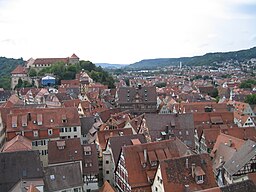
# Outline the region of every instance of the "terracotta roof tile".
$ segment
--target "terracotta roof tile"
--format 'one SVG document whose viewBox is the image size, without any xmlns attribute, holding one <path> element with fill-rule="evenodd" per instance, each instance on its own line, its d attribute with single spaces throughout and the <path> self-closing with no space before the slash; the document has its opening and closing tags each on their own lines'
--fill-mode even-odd
<svg viewBox="0 0 256 192">
<path fill-rule="evenodd" d="M 165 153 L 161 152 L 162 155 L 165 154 L 165 159 L 169 158 L 170 157 L 174 158 L 175 157 L 180 157 L 186 154 L 186 153 L 188 149 L 179 139 L 171 139 L 173 140 L 168 140 L 156 142 L 142 144 L 138 145 L 124 146 L 123 149 L 123 153 L 125 161 L 125 166 L 128 173 L 128 180 L 129 184 L 132 188 L 135 187 L 150 187 L 150 184 L 148 180 L 147 175 L 154 175 L 157 169 L 157 166 L 151 166 L 149 160 L 157 160 L 156 164 L 157 163 L 159 159 L 157 159 L 156 151 L 163 150 L 164 152 Z M 146 168 L 143 168 L 142 162 L 143 163 L 147 161 Z M 184 145 L 184 149 L 181 150 L 180 145 Z M 162 159 L 164 159 L 164 157 L 162 156 L 158 156 Z M 155 155 L 149 155 L 152 154 L 155 153 Z M 151 171 L 151 173 L 149 172 L 147 171 Z"/>
<path fill-rule="evenodd" d="M 165 191 L 168 191 L 168 189 L 175 189 L 175 191 L 184 191 L 185 189 L 185 185 L 188 185 L 190 191 L 197 191 L 210 188 L 217 187 L 214 176 L 212 171 L 211 160 L 208 154 L 202 154 L 198 155 L 193 155 L 184 157 L 176 158 L 165 160 L 160 162 L 160 166 L 163 179 L 163 183 Z M 195 164 L 195 173 L 199 175 L 204 175 L 203 179 L 203 183 L 199 184 L 196 183 L 195 178 L 193 178 L 192 173 L 192 164 Z M 187 161 L 189 163 L 186 165 Z"/>
<path fill-rule="evenodd" d="M 11 140 L 5 143 L 3 147 L 2 152 L 6 152 L 23 151 L 28 151 L 32 150 L 32 142 L 28 139 L 20 135 L 18 135 Z"/>
</svg>

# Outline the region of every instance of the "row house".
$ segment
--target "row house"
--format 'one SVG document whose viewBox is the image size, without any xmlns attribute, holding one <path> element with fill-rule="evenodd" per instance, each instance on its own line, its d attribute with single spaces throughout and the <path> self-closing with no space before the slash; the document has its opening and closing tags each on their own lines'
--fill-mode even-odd
<svg viewBox="0 0 256 192">
<path fill-rule="evenodd" d="M 26 137 L 32 141 L 33 150 L 39 150 L 41 159 L 45 165 L 47 165 L 48 157 L 48 151 L 47 146 L 49 140 L 55 140 L 61 138 L 81 138 L 81 125 L 78 114 L 76 108 L 58 108 L 54 109 L 44 108 L 25 108 L 23 109 L 13 109 L 7 116 L 6 130 L 6 134 L 7 142 L 13 138 L 17 135 L 21 135 Z"/>
<path fill-rule="evenodd" d="M 49 167 L 61 165 L 74 163 L 78 163 L 79 165 L 79 169 L 80 175 L 84 176 L 83 177 L 83 181 L 85 184 L 85 189 L 97 190 L 98 188 L 98 179 L 99 171 L 98 160 L 98 156 L 97 152 L 96 145 L 92 144 L 88 144 L 82 145 L 80 139 L 78 138 L 74 138 L 72 139 L 68 139 L 52 141 L 49 142 L 48 146 L 49 156 L 48 154 L 49 163 Z"/>
<path fill-rule="evenodd" d="M 234 114 L 234 121 L 236 125 L 237 123 L 237 126 L 242 128 L 251 127 L 255 127 L 255 124 L 251 116 L 246 114 L 242 114 L 237 111 L 235 111 Z"/>
<path fill-rule="evenodd" d="M 218 138 L 211 155 L 213 158 L 213 169 L 219 186 L 235 183 L 245 180 L 249 179 L 249 174 L 254 174 L 255 176 L 256 170 L 256 149 L 255 151 L 256 144 L 254 141 L 248 140 L 246 141 L 223 134 L 218 137 Z"/>
<path fill-rule="evenodd" d="M 211 148 L 213 145 L 220 130 L 228 130 L 226 129 L 237 127 L 234 123 L 234 114 L 231 112 L 215 112 L 207 113 L 209 112 L 205 112 L 201 113 L 193 113 L 194 124 L 195 128 L 194 133 L 195 149 L 197 153 L 210 152 Z M 213 135 L 209 134 L 211 131 Z M 207 129 L 209 130 L 205 131 L 203 131 Z M 206 134 L 203 133 L 205 132 Z"/>
<path fill-rule="evenodd" d="M 116 168 L 118 160 L 119 157 L 121 152 L 121 148 L 124 146 L 133 145 L 137 144 L 146 143 L 146 140 L 144 135 L 140 134 L 135 134 L 137 135 L 133 135 L 119 136 L 111 137 L 108 139 L 106 148 L 104 152 L 103 153 L 103 180 L 108 182 L 113 186 L 115 186 L 114 171 Z"/>
<path fill-rule="evenodd" d="M 108 139 L 115 136 L 119 136 L 132 135 L 133 133 L 131 128 L 127 128 L 125 129 L 112 129 L 114 130 L 109 129 L 105 130 L 101 130 L 96 133 L 96 138 L 95 142 L 97 146 L 97 148 L 99 152 L 99 157 L 102 157 L 102 154 L 105 149 L 106 149 L 107 145 L 107 143 Z"/>
<path fill-rule="evenodd" d="M 154 87 L 145 87 L 140 86 L 136 87 L 120 87 L 117 91 L 116 101 L 118 106 L 123 110 L 130 110 L 130 112 L 135 114 L 150 113 L 156 113 L 157 111 L 157 97 L 156 88 Z"/>
<path fill-rule="evenodd" d="M 136 143 L 133 145 L 123 146 L 120 156 L 119 155 L 117 166 L 115 170 L 115 181 L 118 191 L 151 191 L 151 187 L 159 164 L 159 161 L 171 158 L 180 157 L 191 154 L 191 152 L 184 143 L 183 143 L 178 139 L 172 139 L 163 141 L 147 143 L 142 144 Z"/>
<path fill-rule="evenodd" d="M 152 192 L 166 192 L 189 191 L 199 191 L 212 188 L 217 186 L 212 169 L 212 165 L 210 157 L 208 154 L 200 154 L 195 155 L 191 155 L 183 157 L 178 157 L 160 161 L 155 175 L 153 183 L 151 188 Z"/>
<path fill-rule="evenodd" d="M 144 115 L 143 113 L 142 115 L 136 116 L 130 120 L 128 120 L 125 124 L 124 128 L 132 128 L 133 134 L 138 134 L 141 129 L 142 123 L 143 123 Z"/>
</svg>

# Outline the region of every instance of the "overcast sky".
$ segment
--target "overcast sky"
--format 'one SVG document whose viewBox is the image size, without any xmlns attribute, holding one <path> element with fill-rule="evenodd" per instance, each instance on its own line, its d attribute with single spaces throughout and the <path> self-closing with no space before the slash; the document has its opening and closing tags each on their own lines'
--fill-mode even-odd
<svg viewBox="0 0 256 192">
<path fill-rule="evenodd" d="M 106 62 L 120 64 L 129 64 L 143 59 L 176 57 L 200 55 L 210 52 L 227 51 L 245 49 L 256 46 L 256 0 L 0 0 L 0 56 L 29 59 L 31 57 L 35 58 L 50 57 L 67 57 L 75 53 L 83 60 L 89 60 L 95 63 Z"/>
</svg>

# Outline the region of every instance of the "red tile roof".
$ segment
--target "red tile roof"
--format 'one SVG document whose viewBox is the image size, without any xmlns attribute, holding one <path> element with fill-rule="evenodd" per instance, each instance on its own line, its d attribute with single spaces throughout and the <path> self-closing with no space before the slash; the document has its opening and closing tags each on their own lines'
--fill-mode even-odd
<svg viewBox="0 0 256 192">
<path fill-rule="evenodd" d="M 163 180 L 163 184 L 165 191 L 169 191 L 169 189 L 176 189 L 173 191 L 185 191 L 185 185 L 187 185 L 190 192 L 191 191 L 197 191 L 210 188 L 217 187 L 217 185 L 215 181 L 215 178 L 212 171 L 211 160 L 208 154 L 201 154 L 199 155 L 192 155 L 184 157 L 170 159 L 162 161 L 160 161 L 160 164 L 161 172 Z M 199 184 L 196 183 L 195 178 L 193 178 L 192 169 L 192 164 L 195 164 L 195 177 L 197 175 L 196 174 L 201 175 L 203 175 L 203 183 Z"/>
<path fill-rule="evenodd" d="M 5 143 L 3 147 L 2 152 L 7 152 L 24 151 L 28 151 L 32 150 L 32 142 L 28 139 L 20 135 L 18 135 L 11 140 Z"/>
<path fill-rule="evenodd" d="M 153 177 L 157 169 L 157 166 L 151 166 L 150 160 L 156 160 L 156 164 L 160 160 L 171 158 L 184 156 L 188 150 L 184 143 L 183 143 L 178 139 L 173 139 L 171 140 L 167 140 L 156 142 L 148 143 L 137 145 L 123 146 L 123 153 L 125 161 L 125 166 L 128 173 L 128 180 L 129 184 L 132 188 L 141 187 L 150 187 L 150 183 L 147 176 Z M 143 163 L 146 163 L 146 168 L 143 168 Z"/>
<path fill-rule="evenodd" d="M 37 58 L 39 59 L 35 59 L 34 64 L 34 65 L 39 64 L 51 64 L 55 63 L 60 62 L 68 63 L 68 58 Z"/>
<path fill-rule="evenodd" d="M 81 144 L 81 142 L 79 138 L 71 138 L 73 139 L 57 140 L 53 140 L 48 142 L 48 163 L 51 164 L 56 164 L 60 163 L 78 161 L 82 161 L 83 159 L 83 150 Z"/>
<path fill-rule="evenodd" d="M 19 65 L 10 73 L 13 74 L 27 74 L 27 69 L 24 67 L 20 65 Z"/>
<path fill-rule="evenodd" d="M 115 191 L 111 185 L 106 181 L 105 181 L 103 185 L 99 190 L 99 192 L 115 192 Z"/>
</svg>

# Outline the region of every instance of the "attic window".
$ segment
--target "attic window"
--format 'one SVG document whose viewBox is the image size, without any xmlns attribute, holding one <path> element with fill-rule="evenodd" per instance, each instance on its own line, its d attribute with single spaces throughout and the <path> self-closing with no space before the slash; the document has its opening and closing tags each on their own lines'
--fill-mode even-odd
<svg viewBox="0 0 256 192">
<path fill-rule="evenodd" d="M 57 141 L 57 144 L 56 142 L 58 149 L 62 150 L 63 148 L 64 150 L 66 143 L 65 145 L 65 141 Z"/>
<path fill-rule="evenodd" d="M 55 180 L 55 176 L 54 175 L 50 175 L 50 178 L 51 180 Z"/>
<path fill-rule="evenodd" d="M 198 165 L 195 169 L 195 174 L 196 178 L 195 176 L 196 182 L 198 184 L 202 184 L 204 181 L 204 177 L 205 173 L 201 167 L 199 166 Z"/>
<path fill-rule="evenodd" d="M 91 153 L 91 147 L 89 146 L 84 146 L 84 155 L 91 155 L 92 151 Z"/>
<path fill-rule="evenodd" d="M 37 114 L 37 123 L 38 125 L 42 125 L 42 114 Z"/>
<path fill-rule="evenodd" d="M 12 119 L 12 127 L 15 128 L 17 127 L 17 116 L 13 116 Z"/>
</svg>

